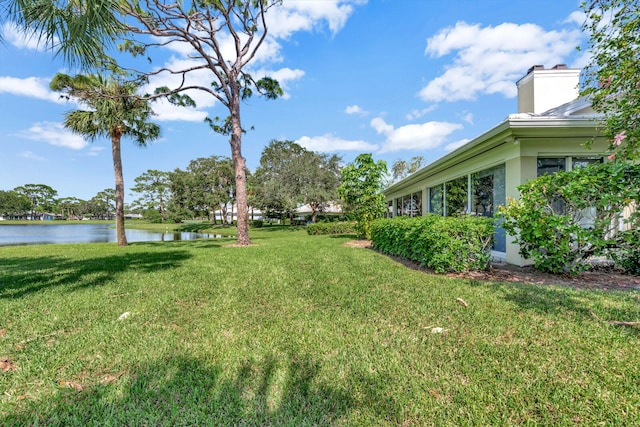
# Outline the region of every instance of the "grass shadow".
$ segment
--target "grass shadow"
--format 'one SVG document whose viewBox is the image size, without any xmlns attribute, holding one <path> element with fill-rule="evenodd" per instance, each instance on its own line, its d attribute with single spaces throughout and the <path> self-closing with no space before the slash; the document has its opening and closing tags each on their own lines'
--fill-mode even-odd
<svg viewBox="0 0 640 427">
<path fill-rule="evenodd" d="M 200 232 L 219 233 L 224 234 L 223 231 L 233 231 L 234 235 L 236 232 L 236 227 L 229 225 L 223 225 L 207 223 L 187 223 L 176 227 L 175 232 Z"/>
<path fill-rule="evenodd" d="M 260 232 L 280 232 L 285 231 L 292 232 L 306 229 L 306 226 L 294 225 L 295 226 L 287 225 L 267 225 L 262 227 L 256 228 L 251 228 L 251 231 Z"/>
<path fill-rule="evenodd" d="M 329 237 L 334 239 L 341 238 L 347 238 L 357 240 L 364 240 L 366 239 L 361 239 L 357 234 L 353 233 L 345 233 L 343 234 L 335 234 L 329 235 Z"/>
<path fill-rule="evenodd" d="M 11 258 L 0 258 L 0 299 L 8 299 L 17 298 L 53 287 L 65 286 L 70 290 L 102 285 L 113 279 L 123 271 L 136 270 L 143 272 L 151 272 L 176 267 L 191 256 L 188 251 L 180 250 L 170 250 L 166 251 L 129 252 L 84 259 L 71 259 L 61 256 L 50 256 Z"/>
<path fill-rule="evenodd" d="M 471 280 L 469 285 L 487 288 L 496 292 L 501 298 L 514 304 L 521 309 L 531 311 L 543 316 L 561 316 L 568 315 L 593 320 L 635 320 L 639 314 L 637 295 L 633 292 L 619 292 L 618 304 L 611 304 L 610 298 L 601 298 L 605 295 L 609 297 L 613 293 L 589 289 L 571 289 L 561 286 L 548 286 L 514 283 Z M 636 333 L 640 333 L 637 328 L 630 328 Z"/>
<path fill-rule="evenodd" d="M 118 379 L 114 376 L 93 379 L 93 384 L 77 384 L 75 388 L 60 388 L 56 394 L 39 402 L 17 402 L 15 410 L 5 418 L 5 425 L 143 425 L 164 426 L 187 425 L 332 425 L 358 407 L 376 405 L 380 408 L 389 408 L 389 402 L 376 400 L 385 398 L 372 394 L 359 403 L 349 391 L 320 378 L 321 365 L 310 356 L 298 355 L 284 358 L 268 355 L 259 361 L 247 359 L 237 367 L 227 365 L 206 363 L 202 360 L 188 356 L 169 357 L 138 365 Z"/>
</svg>

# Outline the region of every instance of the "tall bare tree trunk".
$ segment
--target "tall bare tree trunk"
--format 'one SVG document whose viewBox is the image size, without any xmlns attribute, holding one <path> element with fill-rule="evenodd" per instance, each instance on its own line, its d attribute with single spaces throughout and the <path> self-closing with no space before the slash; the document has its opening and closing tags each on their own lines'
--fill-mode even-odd
<svg viewBox="0 0 640 427">
<path fill-rule="evenodd" d="M 241 147 L 242 130 L 240 116 L 240 102 L 239 89 L 237 85 L 231 89 L 234 93 L 230 110 L 232 130 L 230 142 L 234 166 L 237 204 L 237 244 L 241 246 L 247 246 L 251 244 L 249 236 L 246 173 L 245 166 L 247 161 L 242 156 Z"/>
<path fill-rule="evenodd" d="M 124 182 L 121 155 L 121 139 L 122 133 L 120 129 L 114 131 L 111 137 L 112 143 L 112 153 L 114 170 L 115 184 L 115 199 L 116 233 L 118 246 L 126 246 L 128 243 L 126 238 L 124 222 Z"/>
</svg>

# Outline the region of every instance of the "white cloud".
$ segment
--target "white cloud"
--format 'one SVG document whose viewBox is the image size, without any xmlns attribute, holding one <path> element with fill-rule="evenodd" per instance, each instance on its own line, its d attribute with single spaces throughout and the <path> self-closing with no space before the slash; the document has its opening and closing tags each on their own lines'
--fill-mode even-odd
<svg viewBox="0 0 640 427">
<path fill-rule="evenodd" d="M 68 100 L 61 98 L 59 94 L 54 92 L 49 89 L 49 85 L 50 79 L 46 78 L 33 77 L 23 78 L 17 78 L 4 76 L 0 76 L 0 93 L 7 93 L 18 96 L 24 96 L 53 102 L 63 104 Z"/>
<path fill-rule="evenodd" d="M 93 157 L 98 156 L 104 149 L 105 151 L 105 147 L 101 146 L 91 146 L 86 154 L 88 156 Z"/>
<path fill-rule="evenodd" d="M 191 107 L 182 107 L 176 106 L 163 99 L 153 102 L 152 107 L 154 114 L 153 120 L 162 121 L 178 121 L 199 122 L 203 122 L 207 116 L 207 112 Z"/>
<path fill-rule="evenodd" d="M 411 124 L 395 128 L 391 125 L 386 123 L 382 118 L 374 118 L 370 124 L 379 134 L 383 134 L 387 138 L 382 147 L 380 153 L 400 151 L 403 150 L 425 150 L 435 148 L 441 146 L 445 141 L 448 135 L 457 130 L 461 129 L 462 125 L 454 123 L 433 121 L 420 124 Z"/>
<path fill-rule="evenodd" d="M 348 115 L 358 115 L 363 117 L 369 115 L 370 113 L 358 105 L 353 104 L 355 105 L 350 105 L 345 108 L 344 113 Z"/>
<path fill-rule="evenodd" d="M 44 38 L 41 42 L 37 34 L 30 33 L 20 29 L 12 22 L 7 22 L 2 25 L 2 31 L 5 41 L 20 49 L 26 49 L 42 51 L 48 48 Z M 59 43 L 58 39 L 54 37 L 53 44 L 54 46 Z"/>
<path fill-rule="evenodd" d="M 19 132 L 17 135 L 30 140 L 45 142 L 51 145 L 79 150 L 87 146 L 88 144 L 82 137 L 77 135 L 66 129 L 64 127 L 61 123 L 49 122 L 40 122 L 35 124 L 27 130 Z"/>
<path fill-rule="evenodd" d="M 346 107 L 344 112 L 349 115 L 358 114 L 359 114 L 363 111 L 360 106 L 356 105 L 352 105 Z"/>
<path fill-rule="evenodd" d="M 557 31 L 547 31 L 537 25 L 505 23 L 495 26 L 482 27 L 478 24 L 472 25 L 465 22 L 458 22 L 455 26 L 445 28 L 428 40 L 425 53 L 433 57 L 441 57 L 455 53 L 455 58 L 443 74 L 431 81 L 418 93 L 423 100 L 432 102 L 466 100 L 474 100 L 478 95 L 500 93 L 507 97 L 515 97 L 517 91 L 514 82 L 521 78 L 532 65 L 541 64 L 550 66 L 566 62 L 565 58 L 574 51 L 583 36 L 579 29 L 568 29 Z"/>
<path fill-rule="evenodd" d="M 354 9 L 354 5 L 366 4 L 367 0 L 328 0 L 320 1 L 298 0 L 284 0 L 282 6 L 271 8 L 267 15 L 267 26 L 270 30 L 270 34 L 277 38 L 287 39 L 292 34 L 299 31 L 312 31 L 320 27 L 322 22 L 326 22 L 332 34 L 335 34 L 343 28 Z"/>
<path fill-rule="evenodd" d="M 342 139 L 331 134 L 324 134 L 326 135 L 313 137 L 304 136 L 295 141 L 296 143 L 309 150 L 319 152 L 352 151 L 376 151 L 379 147 L 362 140 L 348 140 Z"/>
<path fill-rule="evenodd" d="M 18 154 L 24 158 L 31 159 L 39 161 L 43 161 L 47 160 L 43 157 L 37 155 L 31 151 L 24 151 Z"/>
<path fill-rule="evenodd" d="M 437 107 L 437 103 L 432 105 L 426 108 L 420 110 L 414 109 L 406 115 L 407 120 L 415 120 L 422 117 L 430 112 L 434 111 Z"/>
<path fill-rule="evenodd" d="M 473 113 L 465 111 L 462 112 L 457 115 L 462 119 L 460 120 L 462 120 L 467 123 L 473 125 L 474 121 L 474 118 Z"/>
<path fill-rule="evenodd" d="M 448 144 L 444 147 L 444 150 L 448 152 L 452 151 L 464 145 L 470 141 L 469 139 L 463 139 L 458 141 Z"/>
</svg>

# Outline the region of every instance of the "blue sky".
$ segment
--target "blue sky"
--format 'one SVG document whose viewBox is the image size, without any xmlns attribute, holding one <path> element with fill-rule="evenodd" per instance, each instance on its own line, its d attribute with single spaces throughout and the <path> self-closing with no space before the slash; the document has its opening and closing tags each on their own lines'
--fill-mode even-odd
<svg viewBox="0 0 640 427">
<path fill-rule="evenodd" d="M 579 30 L 582 19 L 578 0 L 337 0 L 284 0 L 283 6 L 270 12 L 270 39 L 252 71 L 254 75 L 261 71 L 276 77 L 285 89 L 285 97 L 271 102 L 254 97 L 242 106 L 244 128 L 255 127 L 243 137 L 243 153 L 252 172 L 258 165 L 263 147 L 273 139 L 294 141 L 314 151 L 337 153 L 346 164 L 365 151 L 388 162 L 423 155 L 427 164 L 492 127 L 517 110 L 515 82 L 533 65 L 583 67 L 588 59 L 574 47 L 585 44 L 586 36 Z M 64 101 L 47 89 L 50 78 L 57 72 L 71 72 L 61 60 L 18 33 L 6 21 L 2 28 L 6 43 L 0 46 L 0 190 L 9 190 L 24 184 L 46 184 L 57 190 L 59 197 L 90 198 L 103 189 L 114 187 L 110 143 L 107 139 L 89 143 L 65 130 L 61 124 L 65 112 L 78 106 Z M 180 111 L 157 104 L 155 121 L 162 127 L 162 139 L 145 148 L 136 147 L 131 141 L 123 140 L 123 163 L 128 202 L 134 199 L 128 194 L 135 178 L 149 169 L 168 171 L 186 167 L 191 159 L 215 155 L 231 157 L 227 138 L 213 133 L 203 121 L 204 116 L 227 116 L 222 106 L 196 93 L 197 109 Z M 155 57 L 156 63 L 184 61 L 183 52 L 167 49 L 163 57 Z"/>
</svg>

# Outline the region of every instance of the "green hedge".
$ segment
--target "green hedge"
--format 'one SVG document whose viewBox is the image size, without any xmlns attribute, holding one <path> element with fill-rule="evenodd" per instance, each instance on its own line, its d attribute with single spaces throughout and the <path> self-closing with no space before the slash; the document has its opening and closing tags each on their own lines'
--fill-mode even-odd
<svg viewBox="0 0 640 427">
<path fill-rule="evenodd" d="M 312 224 L 308 224 L 306 230 L 309 235 L 323 235 L 346 234 L 356 234 L 355 226 L 355 222 L 342 221 L 344 222 L 323 222 Z"/>
<path fill-rule="evenodd" d="M 493 239 L 493 230 L 492 221 L 488 218 L 468 216 L 450 217 L 445 217 L 430 214 L 424 217 L 411 218 L 401 217 L 390 219 L 379 219 L 373 222 L 371 230 L 371 237 L 374 248 L 384 253 L 396 256 L 417 262 L 422 266 L 439 273 L 448 272 L 455 272 L 487 269 L 489 265 L 491 244 Z"/>
</svg>

